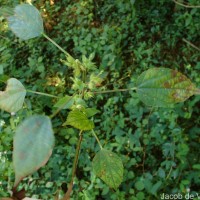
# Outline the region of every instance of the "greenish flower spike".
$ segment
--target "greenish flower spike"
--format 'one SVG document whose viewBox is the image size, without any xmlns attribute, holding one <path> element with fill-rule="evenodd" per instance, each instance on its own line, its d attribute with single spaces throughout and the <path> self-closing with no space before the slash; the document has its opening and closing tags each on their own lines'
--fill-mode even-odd
<svg viewBox="0 0 200 200">
<path fill-rule="evenodd" d="M 16 36 L 23 40 L 28 40 L 28 39 L 40 36 L 44 31 L 43 25 L 43 21 L 41 16 L 38 10 L 33 6 L 29 4 L 22 4 L 17 6 L 16 6 L 14 10 L 14 15 L 12 16 L 7 17 L 9 26 L 11 30 L 15 33 Z"/>
</svg>

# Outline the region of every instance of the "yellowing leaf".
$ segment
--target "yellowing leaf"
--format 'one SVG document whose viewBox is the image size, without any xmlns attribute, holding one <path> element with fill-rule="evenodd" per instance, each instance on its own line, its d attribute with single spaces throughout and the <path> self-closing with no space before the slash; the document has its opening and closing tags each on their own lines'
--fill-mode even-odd
<svg viewBox="0 0 200 200">
<path fill-rule="evenodd" d="M 117 189 L 121 183 L 123 179 L 123 171 L 124 171 L 122 162 L 120 158 L 114 153 L 108 150 L 104 149 L 101 149 L 96 155 L 93 160 L 93 167 L 95 174 L 105 182 L 108 186 L 112 188 Z"/>
<path fill-rule="evenodd" d="M 179 72 L 176 71 L 168 68 L 152 68 L 142 73 L 138 78 L 136 84 L 137 88 L 137 92 L 140 99 L 142 101 L 147 105 L 150 106 L 165 107 L 169 107 L 175 103 L 182 102 L 189 98 L 191 96 L 195 94 L 197 90 L 194 84 L 185 76 Z"/>
<path fill-rule="evenodd" d="M 7 82 L 7 86 L 5 91 L 4 92 L 0 92 L 0 109 L 4 110 L 11 113 L 12 112 L 16 112 L 22 108 L 24 102 L 25 94 L 26 96 L 26 91 L 24 87 L 21 83 L 21 82 L 14 78 L 10 78 Z"/>
</svg>

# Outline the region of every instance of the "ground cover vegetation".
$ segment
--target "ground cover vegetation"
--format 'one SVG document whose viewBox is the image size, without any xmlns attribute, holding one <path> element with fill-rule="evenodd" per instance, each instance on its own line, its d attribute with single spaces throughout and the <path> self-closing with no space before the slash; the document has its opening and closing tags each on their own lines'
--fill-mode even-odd
<svg viewBox="0 0 200 200">
<path fill-rule="evenodd" d="M 162 194 L 169 194 L 194 195 L 196 200 L 200 195 L 199 122 L 199 109 L 200 97 L 189 92 L 199 93 L 194 85 L 199 86 L 200 80 L 198 72 L 200 67 L 199 55 L 200 15 L 199 0 L 191 0 L 178 3 L 174 1 L 164 0 L 158 1 L 116 0 L 96 1 L 92 0 L 62 1 L 42 1 L 31 1 L 40 12 L 44 21 L 45 33 L 75 58 L 80 60 L 79 66 L 86 66 L 90 73 L 88 88 L 95 89 L 95 93 L 86 92 L 82 93 L 85 83 L 79 80 L 82 69 L 75 67 L 75 61 L 68 55 L 66 61 L 66 55 L 44 37 L 38 37 L 25 41 L 17 37 L 10 31 L 6 17 L 1 15 L 0 38 L 0 54 L 1 92 L 5 89 L 6 82 L 12 89 L 12 84 L 25 87 L 27 92 L 23 108 L 15 113 L 9 113 L 9 107 L 0 103 L 1 110 L 0 133 L 0 197 L 7 197 L 11 195 L 13 186 L 16 182 L 16 173 L 13 168 L 13 141 L 14 135 L 23 131 L 23 127 L 18 128 L 23 121 L 35 114 L 51 116 L 55 114 L 51 119 L 55 138 L 55 142 L 52 154 L 47 164 L 19 183 L 18 190 L 25 189 L 27 196 L 43 199 L 53 199 L 53 197 L 62 197 L 68 191 L 73 172 L 73 165 L 77 144 L 80 139 L 78 129 L 86 131 L 94 128 L 95 132 L 101 143 L 100 148 L 90 130 L 82 135 L 79 159 L 76 171 L 71 199 L 128 199 L 132 200 L 155 199 L 160 199 Z M 179 81 L 186 81 L 186 92 L 180 98 L 181 102 L 171 107 L 164 105 L 159 101 L 143 98 L 140 92 L 147 73 L 153 76 L 167 75 L 167 78 L 178 77 Z M 94 170 L 94 157 L 100 149 L 101 145 L 123 162 L 123 179 L 118 187 L 112 186 L 106 181 L 102 181 Z M 73 105 L 93 110 L 84 110 L 93 121 L 87 121 L 87 126 L 81 127 L 69 119 L 75 113 L 67 109 Z M 8 1 L 0 0 L 1 7 L 6 6 L 14 7 L 23 1 Z M 74 101 L 63 108 L 63 101 L 69 103 L 76 90 L 79 94 Z M 133 88 L 137 86 L 141 89 L 136 90 L 113 92 L 123 88 Z M 42 121 L 49 127 L 48 119 L 44 117 L 36 120 Z M 37 95 L 30 91 L 38 91 L 52 96 Z M 74 110 L 81 116 L 83 110 Z M 36 118 L 31 118 L 31 122 L 35 122 Z M 178 99 L 176 95 L 172 95 L 174 99 Z M 24 195 L 16 192 L 16 196 Z M 171 87 L 165 84 L 166 89 Z M 106 93 L 101 91 L 112 91 Z"/>
</svg>

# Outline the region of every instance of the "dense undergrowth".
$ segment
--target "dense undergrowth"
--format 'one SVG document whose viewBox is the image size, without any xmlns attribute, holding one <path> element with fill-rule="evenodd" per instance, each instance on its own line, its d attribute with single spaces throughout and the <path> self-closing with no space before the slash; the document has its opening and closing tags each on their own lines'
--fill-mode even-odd
<svg viewBox="0 0 200 200">
<path fill-rule="evenodd" d="M 31 1 L 42 13 L 44 19 L 45 29 L 49 36 L 75 57 L 80 58 L 83 54 L 87 56 L 95 52 L 94 61 L 98 67 L 106 72 L 106 77 L 103 83 L 99 84 L 100 89 L 114 89 L 134 86 L 136 77 L 142 72 L 152 67 L 166 67 L 179 70 L 190 78 L 199 87 L 200 79 L 199 73 L 200 67 L 199 50 L 192 47 L 187 41 L 200 48 L 200 8 L 185 8 L 176 4 L 172 1 L 166 0 L 138 0 L 80 0 L 72 1 L 68 0 L 56 1 Z M 148 199 L 160 199 L 162 194 L 179 193 L 184 196 L 188 193 L 200 196 L 200 168 L 199 139 L 200 125 L 199 108 L 200 96 L 191 97 L 187 102 L 178 104 L 172 109 L 146 107 L 137 97 L 136 93 L 131 91 L 124 93 L 96 94 L 90 104 L 101 111 L 95 118 L 95 122 L 97 133 L 102 142 L 108 149 L 113 150 L 121 155 L 125 170 L 123 182 L 118 191 L 112 191 L 94 175 L 91 169 L 91 161 L 98 149 L 94 138 L 88 134 L 84 135 L 81 150 L 73 199 L 106 199 L 110 200 L 121 199 L 139 200 Z M 17 78 L 27 87 L 42 92 L 47 92 L 61 97 L 63 93 L 70 94 L 72 71 L 60 60 L 65 58 L 62 53 L 43 38 L 33 39 L 25 42 L 18 39 L 8 30 L 5 19 L 0 17 L 1 24 L 0 29 L 0 74 Z M 59 191 L 66 192 L 72 166 L 72 161 L 78 136 L 73 129 L 67 129 L 61 126 L 65 120 L 67 111 L 63 110 L 57 118 L 53 119 L 54 130 L 56 135 L 56 143 L 53 154 L 47 165 L 26 179 L 21 186 L 26 188 L 30 195 L 43 199 L 49 199 Z M 12 164 L 12 145 L 13 135 L 16 127 L 22 120 L 33 113 L 43 113 L 50 114 L 56 99 L 47 98 L 30 94 L 26 99 L 24 107 L 18 114 L 10 118 L 10 114 L 1 111 L 0 128 L 0 196 L 6 196 L 13 185 L 14 175 Z M 13 6 L 24 1 L 8 1 L 0 0 L 0 6 Z M 199 0 L 189 0 L 187 4 L 194 5 L 200 4 Z M 5 85 L 1 84 L 2 91 Z"/>
</svg>

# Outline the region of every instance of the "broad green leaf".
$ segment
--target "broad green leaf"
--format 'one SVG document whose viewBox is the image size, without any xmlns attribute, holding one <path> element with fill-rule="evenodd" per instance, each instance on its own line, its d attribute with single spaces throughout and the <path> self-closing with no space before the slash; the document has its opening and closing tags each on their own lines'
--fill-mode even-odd
<svg viewBox="0 0 200 200">
<path fill-rule="evenodd" d="M 21 82 L 14 78 L 10 78 L 9 80 L 8 78 L 6 90 L 4 92 L 0 91 L 0 109 L 4 110 L 11 113 L 12 112 L 16 112 L 22 108 L 24 102 L 25 94 L 26 96 L 26 91 L 24 87 L 21 83 Z"/>
<path fill-rule="evenodd" d="M 136 83 L 137 91 L 139 97 L 141 101 L 143 101 L 146 105 L 150 106 L 163 107 L 169 107 L 173 105 L 175 103 L 182 102 L 189 98 L 191 96 L 195 94 L 197 89 L 196 88 L 194 84 L 185 76 L 179 72 L 176 71 L 168 68 L 152 68 L 142 73 L 138 78 Z"/>
<path fill-rule="evenodd" d="M 31 174 L 37 170 L 44 165 L 45 165 L 51 155 L 54 144 L 54 136 L 50 119 L 46 116 L 35 115 L 37 116 L 32 116 L 27 119 L 17 128 L 16 133 L 14 137 L 14 142 L 13 161 L 15 173 L 15 186 L 26 176 Z"/>
<path fill-rule="evenodd" d="M 66 95 L 66 96 L 58 100 L 58 102 L 53 106 L 59 108 L 66 109 L 70 108 L 73 104 L 74 103 L 74 99 L 70 96 Z"/>
<path fill-rule="evenodd" d="M 78 109 L 77 109 L 70 111 L 69 116 L 68 114 L 67 121 L 62 125 L 70 125 L 76 128 L 84 131 L 88 130 L 92 130 L 94 127 L 94 123 L 90 120 L 88 118 L 86 112 L 83 111 Z"/>
<path fill-rule="evenodd" d="M 44 32 L 43 23 L 42 17 L 41 16 L 38 10 L 33 6 L 29 4 L 23 4 L 16 6 L 14 10 L 14 15 L 8 17 L 8 22 L 9 26 L 11 29 L 16 35 L 18 37 L 24 40 L 25 40 L 39 36 Z"/>
<path fill-rule="evenodd" d="M 95 174 L 105 182 L 108 186 L 112 188 L 117 189 L 121 183 L 123 179 L 123 171 L 124 171 L 122 162 L 120 158 L 114 153 L 108 150 L 102 149 L 96 155 L 93 160 L 93 167 Z"/>
</svg>

